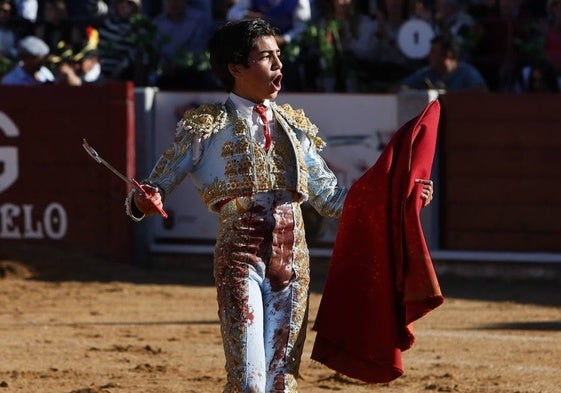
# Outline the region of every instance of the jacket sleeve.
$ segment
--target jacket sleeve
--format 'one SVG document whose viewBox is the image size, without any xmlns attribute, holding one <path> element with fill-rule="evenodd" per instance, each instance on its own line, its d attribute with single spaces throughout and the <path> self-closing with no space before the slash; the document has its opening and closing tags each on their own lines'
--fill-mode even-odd
<svg viewBox="0 0 561 393">
<path fill-rule="evenodd" d="M 329 168 L 324 160 L 319 154 L 312 142 L 306 150 L 305 160 L 309 174 L 308 186 L 309 194 L 308 202 L 313 206 L 316 211 L 323 216 L 334 218 L 340 218 L 343 208 L 344 201 L 348 191 L 346 188 L 340 186 L 335 175 Z"/>
<path fill-rule="evenodd" d="M 192 133 L 183 130 L 182 132 L 178 132 L 173 142 L 158 160 L 152 170 L 148 178 L 141 181 L 141 184 L 146 184 L 158 188 L 163 200 L 181 183 L 188 173 L 192 171 L 201 153 L 202 147 L 202 141 Z M 125 201 L 126 214 L 135 221 L 141 221 L 145 216 L 136 208 L 132 199 L 134 194 L 134 189 L 128 195 Z"/>
</svg>

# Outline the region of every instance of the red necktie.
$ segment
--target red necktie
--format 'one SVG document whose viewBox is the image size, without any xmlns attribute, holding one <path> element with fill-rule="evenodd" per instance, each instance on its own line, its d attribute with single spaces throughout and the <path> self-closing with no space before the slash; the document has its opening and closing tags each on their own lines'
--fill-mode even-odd
<svg viewBox="0 0 561 393">
<path fill-rule="evenodd" d="M 267 108 L 265 105 L 261 104 L 259 105 L 254 106 L 254 109 L 259 115 L 264 124 L 263 132 L 264 134 L 265 140 L 265 144 L 264 148 L 267 152 L 271 145 L 271 138 L 267 116 L 266 114 Z"/>
</svg>

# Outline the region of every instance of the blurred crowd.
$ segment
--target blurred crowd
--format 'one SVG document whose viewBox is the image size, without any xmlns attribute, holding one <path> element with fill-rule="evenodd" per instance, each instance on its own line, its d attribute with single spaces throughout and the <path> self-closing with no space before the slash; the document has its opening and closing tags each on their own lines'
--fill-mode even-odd
<svg viewBox="0 0 561 393">
<path fill-rule="evenodd" d="M 249 17 L 261 17 L 268 20 L 278 31 L 277 41 L 281 49 L 284 73 L 283 88 L 288 91 L 309 92 L 323 91 L 384 93 L 407 89 L 475 90 L 501 92 L 559 92 L 561 78 L 561 0 L 104 0 L 0 0 L 0 77 L 3 84 L 59 83 L 73 86 L 114 80 L 132 81 L 138 86 L 156 86 L 164 90 L 222 90 L 221 86 L 211 73 L 206 45 L 215 28 L 224 21 Z"/>
</svg>

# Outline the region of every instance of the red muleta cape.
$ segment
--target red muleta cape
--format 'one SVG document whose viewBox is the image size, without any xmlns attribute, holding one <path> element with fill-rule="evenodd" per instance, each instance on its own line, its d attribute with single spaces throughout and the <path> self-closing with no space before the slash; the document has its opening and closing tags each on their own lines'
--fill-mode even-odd
<svg viewBox="0 0 561 393">
<path fill-rule="evenodd" d="M 401 352 L 410 348 L 414 343 L 413 322 L 443 303 L 443 298 L 422 229 L 420 214 L 423 202 L 420 196 L 422 185 L 415 183 L 415 179 L 429 179 L 435 151 L 440 110 L 439 101 L 432 101 L 421 114 L 404 125 L 396 132 L 375 164 L 353 184 L 346 199 L 339 225 L 318 314 L 313 328 L 317 333 L 311 357 L 337 372 L 370 383 L 390 382 L 403 374 Z"/>
</svg>

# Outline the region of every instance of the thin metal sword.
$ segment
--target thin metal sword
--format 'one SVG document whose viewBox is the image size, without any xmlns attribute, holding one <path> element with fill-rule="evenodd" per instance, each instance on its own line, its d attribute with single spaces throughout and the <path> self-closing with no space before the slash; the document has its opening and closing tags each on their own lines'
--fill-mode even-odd
<svg viewBox="0 0 561 393">
<path fill-rule="evenodd" d="M 134 178 L 128 178 L 118 171 L 100 156 L 94 148 L 90 146 L 84 137 L 82 145 L 88 154 L 97 162 L 103 165 L 120 178 L 147 198 L 149 197 L 145 190 L 141 186 Z M 153 205 L 163 217 L 167 219 L 168 216 L 164 209 L 158 206 L 151 201 Z"/>
</svg>

